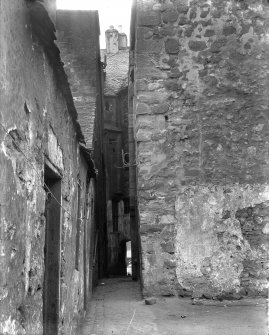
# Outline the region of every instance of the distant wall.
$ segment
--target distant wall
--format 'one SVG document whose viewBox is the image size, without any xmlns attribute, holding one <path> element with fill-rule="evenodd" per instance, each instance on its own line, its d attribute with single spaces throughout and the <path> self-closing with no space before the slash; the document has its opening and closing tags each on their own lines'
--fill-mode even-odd
<svg viewBox="0 0 269 335">
<path fill-rule="evenodd" d="M 108 249 L 108 272 L 111 274 L 121 274 L 126 275 L 125 255 L 121 256 L 125 251 L 121 247 L 127 241 L 131 239 L 130 230 L 129 183 L 129 165 L 128 130 L 128 92 L 126 87 L 116 95 L 112 96 L 105 96 L 104 129 L 105 160 L 107 176 L 106 180 L 107 194 L 107 227 Z"/>
<path fill-rule="evenodd" d="M 268 274 L 269 192 L 268 178 L 269 174 L 268 84 L 269 30 L 268 22 L 269 8 L 267 1 L 205 0 L 148 1 L 138 0 L 135 10 L 137 17 L 133 23 L 134 72 L 130 74 L 134 79 L 134 133 L 137 147 L 138 179 L 137 185 L 142 249 L 142 271 L 145 294 L 174 294 L 210 297 L 225 296 L 237 298 L 244 295 L 266 295 Z"/>
</svg>

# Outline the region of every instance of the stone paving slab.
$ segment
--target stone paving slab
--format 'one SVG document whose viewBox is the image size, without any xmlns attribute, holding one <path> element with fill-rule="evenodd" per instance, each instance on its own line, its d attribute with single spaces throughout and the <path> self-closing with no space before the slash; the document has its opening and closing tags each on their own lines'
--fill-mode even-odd
<svg viewBox="0 0 269 335">
<path fill-rule="evenodd" d="M 112 278 L 103 280 L 97 287 L 90 302 L 90 309 L 82 323 L 79 330 L 79 335 L 136 335 L 140 334 L 159 335 L 268 335 L 267 318 L 267 304 L 266 299 L 246 299 L 239 301 L 226 301 L 220 302 L 206 301 L 202 301 L 197 305 L 192 305 L 193 301 L 188 298 L 178 298 L 174 297 L 164 298 L 158 298 L 156 304 L 152 305 L 146 305 L 141 295 L 139 282 L 135 282 L 128 278 Z"/>
</svg>

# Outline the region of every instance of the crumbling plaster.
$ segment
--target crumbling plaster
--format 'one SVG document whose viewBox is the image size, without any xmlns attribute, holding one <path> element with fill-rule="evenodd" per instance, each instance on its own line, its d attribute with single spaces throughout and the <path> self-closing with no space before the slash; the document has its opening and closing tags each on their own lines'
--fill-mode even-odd
<svg viewBox="0 0 269 335">
<path fill-rule="evenodd" d="M 79 145 L 78 126 L 67 104 L 66 91 L 61 91 L 56 73 L 45 53 L 43 47 L 32 29 L 28 14 L 28 4 L 23 1 L 1 1 L 0 19 L 1 31 L 0 85 L 0 143 L 0 180 L 1 184 L 0 207 L 1 212 L 0 237 L 0 265 L 2 270 L 0 276 L 0 334 L 43 334 L 42 320 L 44 272 L 44 249 L 46 220 L 44 214 L 46 197 L 44 187 L 44 165 L 47 160 L 62 179 L 62 204 L 61 269 L 61 303 L 59 317 L 60 322 L 59 329 L 66 334 L 73 334 L 78 318 L 83 312 L 84 300 L 83 279 L 74 268 L 74 248 L 76 241 L 76 226 L 74 226 L 77 210 L 76 206 L 77 178 L 79 172 Z M 84 180 L 87 172 L 87 166 L 84 162 L 80 168 L 84 175 Z M 72 287 L 72 292 L 66 293 L 68 287 Z M 86 192 L 85 181 L 82 194 Z"/>
</svg>

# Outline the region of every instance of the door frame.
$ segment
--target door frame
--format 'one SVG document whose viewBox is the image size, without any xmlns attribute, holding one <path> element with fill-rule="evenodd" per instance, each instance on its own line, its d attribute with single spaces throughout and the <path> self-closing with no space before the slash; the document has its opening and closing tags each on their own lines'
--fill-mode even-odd
<svg viewBox="0 0 269 335">
<path fill-rule="evenodd" d="M 44 166 L 44 188 L 47 194 L 50 198 L 50 204 L 48 204 L 48 200 L 46 200 L 45 209 L 46 222 L 45 233 L 44 258 L 44 279 L 43 302 L 43 335 L 57 335 L 59 326 L 60 300 L 60 280 L 61 260 L 61 256 L 62 212 L 62 184 L 61 186 L 62 176 L 56 169 L 47 159 Z"/>
</svg>

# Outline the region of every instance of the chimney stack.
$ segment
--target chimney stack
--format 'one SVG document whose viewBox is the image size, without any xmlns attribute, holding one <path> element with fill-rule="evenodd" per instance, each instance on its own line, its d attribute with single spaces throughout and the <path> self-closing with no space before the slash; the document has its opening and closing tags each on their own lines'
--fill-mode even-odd
<svg viewBox="0 0 269 335">
<path fill-rule="evenodd" d="M 115 29 L 114 26 L 110 26 L 108 30 L 105 31 L 106 43 L 106 47 L 107 53 L 115 54 L 118 53 L 119 49 L 119 35 L 118 30 Z"/>
<path fill-rule="evenodd" d="M 118 25 L 118 31 L 121 35 L 122 31 L 122 25 Z"/>
<path fill-rule="evenodd" d="M 118 44 L 119 50 L 126 49 L 127 47 L 127 35 L 124 33 L 119 33 L 118 38 Z"/>
<path fill-rule="evenodd" d="M 127 36 L 126 34 L 122 32 L 122 26 L 120 25 L 118 26 L 118 30 L 113 27 L 115 26 L 111 25 L 108 30 L 107 29 L 105 33 L 106 41 L 106 46 L 107 54 L 114 54 L 118 53 L 119 50 L 122 50 L 127 48 Z"/>
</svg>

